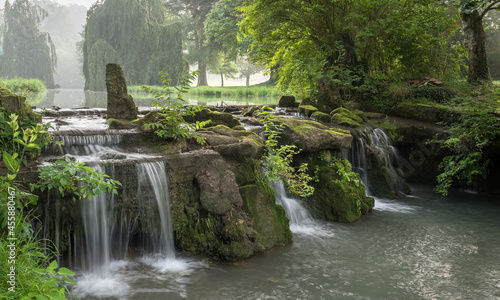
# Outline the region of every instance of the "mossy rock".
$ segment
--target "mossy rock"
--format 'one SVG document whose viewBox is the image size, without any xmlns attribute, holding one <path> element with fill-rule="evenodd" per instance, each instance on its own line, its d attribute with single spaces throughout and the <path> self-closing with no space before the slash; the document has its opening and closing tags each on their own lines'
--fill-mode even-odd
<svg viewBox="0 0 500 300">
<path fill-rule="evenodd" d="M 319 110 L 315 107 L 311 105 L 301 105 L 300 104 L 299 109 L 300 114 L 302 114 L 308 117 L 309 117 L 315 112 Z"/>
<path fill-rule="evenodd" d="M 354 128 L 361 128 L 361 124 L 365 123 L 365 119 L 363 119 L 361 111 L 352 112 L 344 108 L 341 107 L 334 110 L 330 113 L 331 117 L 331 121 L 340 125 L 343 126 Z"/>
<path fill-rule="evenodd" d="M 282 95 L 279 100 L 278 105 L 280 107 L 298 107 L 299 104 L 296 101 L 295 96 L 289 95 Z"/>
<path fill-rule="evenodd" d="M 328 123 L 331 121 L 331 118 L 329 114 L 318 111 L 316 111 L 310 116 L 312 120 L 313 119 L 317 121 Z"/>
<path fill-rule="evenodd" d="M 414 103 L 400 103 L 389 112 L 390 115 L 434 124 L 441 122 L 444 122 L 449 124 L 460 120 L 460 114 L 448 108 L 436 105 L 436 106 L 426 104 Z"/>
<path fill-rule="evenodd" d="M 278 117 L 278 118 L 273 119 L 273 122 L 285 124 L 285 129 L 281 135 L 279 142 L 282 144 L 291 145 L 295 145 L 304 152 L 308 153 L 322 150 L 333 149 L 351 149 L 352 139 L 353 139 L 349 131 L 339 129 L 331 128 L 325 125 L 312 120 L 285 118 Z"/>
<path fill-rule="evenodd" d="M 185 121 L 192 123 L 205 121 L 210 120 L 212 122 L 208 124 L 204 127 L 213 127 L 219 125 L 224 125 L 231 128 L 236 126 L 241 125 L 239 121 L 235 117 L 228 113 L 224 113 L 216 111 L 211 111 L 207 109 L 203 109 L 202 111 L 196 112 L 194 116 L 188 115 L 184 116 Z"/>
<path fill-rule="evenodd" d="M 27 118 L 38 121 L 41 121 L 41 117 L 33 112 L 30 106 L 27 105 L 26 101 L 26 97 L 13 93 L 8 89 L 0 87 L 0 106 L 4 107 L 7 114 L 14 114 L 18 115 L 20 119 Z"/>
<path fill-rule="evenodd" d="M 311 209 L 314 216 L 322 219 L 340 222 L 351 222 L 357 219 L 362 215 L 366 214 L 374 207 L 374 199 L 366 196 L 365 188 L 358 179 L 358 184 L 354 181 L 343 181 L 336 169 L 328 164 L 329 160 L 328 157 L 337 156 L 339 153 L 335 151 L 325 151 L 326 154 L 324 159 L 320 158 L 320 153 L 312 153 L 298 157 L 297 163 L 307 163 L 309 167 L 310 173 L 314 172 L 318 179 L 317 181 L 311 183 L 315 190 L 313 195 L 305 199 Z"/>
<path fill-rule="evenodd" d="M 130 120 L 117 119 L 109 118 L 106 122 L 109 126 L 110 129 L 131 129 L 136 127 L 137 125 L 137 123 L 131 123 Z"/>
</svg>

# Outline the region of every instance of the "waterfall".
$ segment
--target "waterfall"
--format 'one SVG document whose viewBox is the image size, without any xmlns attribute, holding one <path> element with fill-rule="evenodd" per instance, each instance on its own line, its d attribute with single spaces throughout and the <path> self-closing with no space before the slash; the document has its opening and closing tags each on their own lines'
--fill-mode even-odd
<svg viewBox="0 0 500 300">
<path fill-rule="evenodd" d="M 173 230 L 170 213 L 170 205 L 169 192 L 164 162 L 158 162 L 142 163 L 136 165 L 139 185 L 137 198 L 142 205 L 143 210 L 148 208 L 143 205 L 150 199 L 155 199 L 157 205 L 159 218 L 158 223 L 154 219 L 148 218 L 147 214 L 143 214 L 143 229 L 147 228 L 150 233 L 153 233 L 153 237 L 147 240 L 152 243 L 152 249 L 154 253 L 160 253 L 165 257 L 171 259 L 175 259 L 174 243 Z"/>
<path fill-rule="evenodd" d="M 351 163 L 353 170 L 359 174 L 360 178 L 366 189 L 367 196 L 377 196 L 381 189 L 390 190 L 391 197 L 402 197 L 405 193 L 403 180 L 397 170 L 400 164 L 399 154 L 396 148 L 392 146 L 390 139 L 383 130 L 376 128 L 374 129 L 366 128 L 366 132 L 359 131 L 353 133 L 354 137 L 351 152 L 347 154 L 343 153 L 343 158 L 348 159 Z M 388 198 L 387 191 L 383 196 Z M 365 140 L 372 141 L 366 144 Z M 370 158 L 367 157 L 367 153 L 370 153 Z M 388 174 L 383 173 L 386 169 Z"/>
</svg>

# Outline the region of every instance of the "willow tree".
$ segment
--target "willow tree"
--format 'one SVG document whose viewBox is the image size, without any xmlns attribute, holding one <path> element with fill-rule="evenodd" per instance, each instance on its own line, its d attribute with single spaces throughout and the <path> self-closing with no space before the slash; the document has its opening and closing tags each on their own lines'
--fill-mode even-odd
<svg viewBox="0 0 500 300">
<path fill-rule="evenodd" d="M 169 22 L 166 9 L 162 4 L 162 0 L 107 0 L 103 2 L 97 2 L 89 9 L 84 34 L 83 57 L 83 71 L 85 79 L 85 89 L 96 90 L 105 90 L 105 68 L 107 63 L 115 62 L 121 64 L 129 84 L 140 84 L 157 85 L 162 84 L 158 74 L 161 70 L 170 75 L 173 85 L 177 84 L 183 73 L 187 71 L 188 66 L 183 57 L 182 46 L 182 32 L 180 24 Z"/>
<path fill-rule="evenodd" d="M 48 87 L 54 87 L 54 73 L 57 66 L 57 59 L 55 47 L 49 33 L 39 31 L 40 23 L 47 15 L 48 13 L 31 1 L 27 0 L 16 0 L 11 5 L 9 1 L 5 1 L 3 35 L 3 54 L 0 58 L 0 76 L 30 78 L 37 78 L 45 82 Z"/>
</svg>

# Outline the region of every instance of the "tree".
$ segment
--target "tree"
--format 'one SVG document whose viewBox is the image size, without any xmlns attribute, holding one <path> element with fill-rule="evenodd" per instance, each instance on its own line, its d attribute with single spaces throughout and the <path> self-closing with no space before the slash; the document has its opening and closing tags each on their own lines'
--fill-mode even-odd
<svg viewBox="0 0 500 300">
<path fill-rule="evenodd" d="M 241 33 L 239 24 L 243 19 L 241 12 L 237 9 L 243 4 L 243 0 L 219 0 L 212 8 L 207 16 L 205 23 L 207 42 L 209 45 L 213 45 L 213 48 L 218 48 L 222 50 L 228 59 L 235 61 L 238 55 L 247 55 L 251 44 L 253 41 L 252 37 L 248 36 L 244 37 Z"/>
<path fill-rule="evenodd" d="M 215 74 L 220 74 L 221 78 L 221 86 L 224 87 L 224 75 L 227 77 L 234 78 L 237 73 L 238 73 L 238 69 L 235 63 L 227 59 L 222 52 L 218 52 L 214 57 L 207 66 L 209 71 Z"/>
<path fill-rule="evenodd" d="M 107 0 L 103 2 L 97 2 L 88 11 L 84 35 L 85 41 L 83 47 L 83 71 L 85 79 L 85 89 L 96 90 L 105 90 L 105 67 L 107 63 L 121 63 L 128 83 L 133 84 L 146 84 L 157 85 L 162 83 L 157 75 L 162 70 L 169 75 L 174 85 L 178 83 L 188 66 L 184 59 L 182 48 L 182 31 L 180 22 L 169 22 L 166 9 L 161 0 L 146 0 L 142 1 L 130 0 Z"/>
<path fill-rule="evenodd" d="M 4 17 L 3 54 L 0 58 L 0 76 L 30 78 L 37 78 L 45 82 L 46 86 L 50 88 L 54 87 L 54 75 L 57 65 L 57 58 L 55 46 L 49 33 L 39 31 L 41 21 L 48 15 L 46 11 L 31 1 L 27 0 L 15 0 L 12 5 L 7 1 L 5 2 Z"/>
<path fill-rule="evenodd" d="M 166 7 L 172 12 L 177 14 L 182 17 L 187 17 L 188 25 L 185 29 L 187 34 L 188 50 L 187 60 L 191 63 L 197 63 L 199 71 L 197 86 L 208 86 L 207 75 L 207 63 L 212 59 L 214 54 L 212 50 L 205 42 L 206 38 L 205 33 L 205 28 L 204 24 L 206 17 L 213 5 L 218 0 L 185 0 L 181 1 L 177 0 L 167 0 Z"/>
<path fill-rule="evenodd" d="M 462 21 L 463 30 L 464 30 L 468 46 L 469 53 L 468 74 L 468 83 L 475 83 L 483 81 L 491 82 L 486 50 L 485 35 L 483 24 L 483 20 L 488 11 L 495 10 L 500 10 L 500 0 L 490 1 L 492 0 L 460 0 L 460 14 Z"/>
<path fill-rule="evenodd" d="M 246 86 L 250 86 L 250 76 L 265 70 L 265 68 L 263 67 L 248 61 L 245 57 L 239 57 L 236 62 L 236 64 L 239 70 L 241 75 L 240 78 L 246 78 Z"/>
</svg>

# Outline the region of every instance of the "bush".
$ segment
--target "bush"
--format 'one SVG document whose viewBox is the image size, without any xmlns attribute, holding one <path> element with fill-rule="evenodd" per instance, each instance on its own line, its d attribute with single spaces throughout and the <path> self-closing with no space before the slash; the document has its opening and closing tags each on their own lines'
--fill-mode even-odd
<svg viewBox="0 0 500 300">
<path fill-rule="evenodd" d="M 453 98 L 455 95 L 449 88 L 443 87 L 438 87 L 431 86 L 427 87 L 422 87 L 414 88 L 410 89 L 409 94 L 409 98 L 417 99 L 420 98 L 425 98 L 438 103 L 444 103 Z"/>
</svg>

